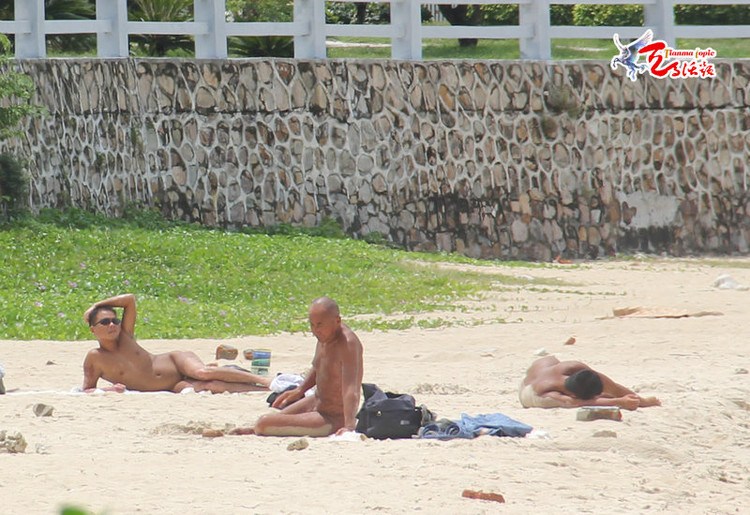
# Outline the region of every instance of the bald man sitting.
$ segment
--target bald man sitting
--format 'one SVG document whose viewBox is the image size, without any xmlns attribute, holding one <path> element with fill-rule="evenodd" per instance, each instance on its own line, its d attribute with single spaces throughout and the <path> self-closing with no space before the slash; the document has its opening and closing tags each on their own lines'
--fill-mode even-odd
<svg viewBox="0 0 750 515">
<path fill-rule="evenodd" d="M 554 408 L 559 407 L 570 408 L 584 406 L 615 406 L 633 411 L 639 407 L 657 406 L 662 403 L 655 397 L 641 397 L 629 389 L 613 381 L 603 374 L 578 361 L 560 361 L 552 356 L 545 356 L 533 362 L 529 368 L 519 390 L 519 399 L 523 407 Z"/>
<path fill-rule="evenodd" d="M 341 322 L 339 308 L 335 301 L 327 297 L 322 297 L 313 301 L 309 311 L 309 320 L 312 333 L 317 338 L 317 342 L 311 370 L 301 385 L 295 389 L 283 393 L 276 398 L 272 407 L 282 408 L 281 412 L 260 416 L 254 427 L 233 429 L 230 434 L 249 434 L 279 436 L 325 436 L 355 431 L 363 373 L 363 351 L 361 342 L 353 331 Z M 305 396 L 305 392 L 316 386 L 315 395 Z"/>
</svg>

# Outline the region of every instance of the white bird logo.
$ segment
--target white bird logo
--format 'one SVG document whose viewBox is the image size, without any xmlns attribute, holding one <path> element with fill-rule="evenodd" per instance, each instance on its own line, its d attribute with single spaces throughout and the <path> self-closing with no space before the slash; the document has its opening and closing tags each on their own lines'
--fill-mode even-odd
<svg viewBox="0 0 750 515">
<path fill-rule="evenodd" d="M 618 56 L 613 57 L 610 64 L 612 69 L 615 70 L 618 64 L 623 66 L 627 71 L 627 76 L 633 81 L 637 81 L 637 75 L 642 73 L 647 70 L 646 64 L 638 64 L 637 61 L 639 57 L 638 50 L 647 45 L 653 40 L 653 33 L 651 29 L 647 29 L 639 38 L 627 45 L 623 45 L 620 40 L 619 34 L 614 33 L 613 40 L 620 53 Z"/>
</svg>

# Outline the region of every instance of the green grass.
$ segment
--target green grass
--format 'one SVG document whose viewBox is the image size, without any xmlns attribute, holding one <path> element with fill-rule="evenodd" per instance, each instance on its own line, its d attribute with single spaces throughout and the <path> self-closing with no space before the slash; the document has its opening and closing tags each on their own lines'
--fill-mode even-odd
<svg viewBox="0 0 750 515">
<path fill-rule="evenodd" d="M 505 285 L 546 284 L 499 273 L 477 273 L 431 266 L 436 256 L 410 253 L 343 238 L 315 236 L 287 228 L 278 235 L 211 230 L 181 223 L 169 223 L 149 214 L 138 215 L 129 220 L 112 220 L 78 211 L 64 213 L 48 211 L 42 215 L 0 228 L 3 264 L 0 274 L 0 333 L 3 338 L 68 340 L 87 339 L 92 337 L 81 316 L 93 301 L 128 291 L 136 294 L 138 301 L 138 338 L 187 338 L 269 334 L 284 331 L 299 331 L 307 328 L 307 307 L 313 298 L 327 294 L 341 303 L 343 315 L 375 314 L 379 316 L 459 309 L 456 300 L 476 298 L 485 291 Z M 382 319 L 377 322 L 353 321 L 353 327 L 390 329 L 411 326 L 416 323 Z M 462 263 L 473 262 L 467 258 L 442 255 L 440 260 Z"/>
<path fill-rule="evenodd" d="M 423 60 L 461 59 L 492 60 L 506 60 L 521 59 L 518 40 L 480 40 L 476 47 L 460 47 L 455 39 L 426 39 L 423 43 Z M 588 59 L 609 60 L 616 54 L 615 47 L 612 39 L 553 39 L 552 44 L 552 57 L 557 60 Z M 680 39 L 677 46 L 682 49 L 705 48 L 710 47 L 717 51 L 717 58 L 750 58 L 750 41 L 746 39 Z M 351 58 L 366 59 L 370 58 L 389 59 L 391 55 L 390 46 L 385 47 L 353 46 L 351 47 L 329 47 L 327 53 L 329 58 Z M 376 38 L 340 37 L 338 41 L 360 45 L 389 43 L 388 39 Z"/>
</svg>

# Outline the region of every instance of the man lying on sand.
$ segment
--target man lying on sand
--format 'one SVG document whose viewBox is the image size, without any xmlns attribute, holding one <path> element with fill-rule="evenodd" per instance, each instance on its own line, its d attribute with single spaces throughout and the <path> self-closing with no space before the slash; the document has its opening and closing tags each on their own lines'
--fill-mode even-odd
<svg viewBox="0 0 750 515">
<path fill-rule="evenodd" d="M 280 412 L 261 416 L 253 427 L 232 429 L 231 434 L 249 434 L 283 436 L 326 436 L 334 433 L 338 435 L 355 430 L 363 372 L 363 355 L 362 344 L 354 332 L 341 322 L 339 308 L 335 301 L 326 296 L 314 300 L 309 310 L 309 320 L 312 333 L 318 339 L 310 373 L 299 387 L 279 395 L 272 406 L 276 408 L 283 408 Z M 314 386 L 317 386 L 315 394 L 305 397 L 305 392 Z M 205 436 L 219 436 L 213 434 Z"/>
<path fill-rule="evenodd" d="M 528 370 L 519 390 L 519 400 L 524 407 L 554 408 L 559 407 L 569 408 L 583 406 L 615 406 L 632 411 L 639 407 L 657 406 L 662 403 L 655 397 L 641 397 L 627 388 L 616 383 L 603 374 L 595 371 L 583 363 L 576 361 L 560 361 L 552 356 L 546 356 L 535 361 Z"/>
<path fill-rule="evenodd" d="M 84 314 L 84 319 L 99 342 L 99 348 L 90 350 L 85 358 L 83 389 L 89 392 L 95 390 L 100 377 L 114 384 L 104 390 L 121 392 L 127 389 L 141 391 L 166 391 L 179 392 L 191 386 L 196 391 L 210 391 L 214 393 L 267 390 L 272 378 L 255 375 L 237 368 L 228 367 L 206 366 L 195 353 L 187 351 L 175 351 L 163 354 L 153 355 L 140 346 L 133 337 L 136 318 L 136 300 L 133 294 L 123 294 L 94 303 Z M 114 308 L 123 308 L 122 319 L 117 318 Z"/>
</svg>

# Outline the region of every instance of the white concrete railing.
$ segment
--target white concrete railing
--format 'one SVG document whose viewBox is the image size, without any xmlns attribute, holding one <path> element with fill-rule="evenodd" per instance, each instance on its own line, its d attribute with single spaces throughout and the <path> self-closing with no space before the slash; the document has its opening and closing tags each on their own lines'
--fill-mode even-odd
<svg viewBox="0 0 750 515">
<path fill-rule="evenodd" d="M 15 0 L 15 21 L 0 21 L 0 33 L 16 34 L 15 57 L 20 58 L 46 58 L 46 34 L 97 34 L 97 56 L 102 57 L 129 57 L 129 35 L 134 34 L 191 35 L 195 37 L 195 58 L 227 58 L 227 36 L 290 36 L 294 38 L 295 58 L 326 58 L 326 38 L 333 36 L 377 37 L 390 39 L 393 59 L 418 60 L 422 59 L 422 41 L 426 38 L 443 38 L 518 39 L 523 59 L 551 59 L 551 38 L 574 38 L 609 39 L 616 32 L 626 39 L 640 36 L 646 27 L 651 28 L 656 38 L 664 40 L 674 46 L 676 38 L 750 38 L 750 25 L 701 26 L 695 25 L 674 25 L 674 6 L 694 4 L 709 5 L 750 5 L 750 0 L 450 0 L 450 4 L 511 4 L 519 6 L 519 24 L 515 26 L 433 26 L 421 24 L 421 6 L 435 4 L 436 0 L 377 0 L 370 3 L 391 3 L 391 23 L 387 25 L 341 25 L 325 24 L 325 0 L 294 0 L 294 22 L 226 22 L 225 0 L 194 0 L 194 22 L 140 22 L 128 20 L 127 0 L 96 0 L 96 20 L 45 20 L 43 0 Z M 550 24 L 550 6 L 571 4 L 643 5 L 644 9 L 644 27 L 555 26 Z M 355 0 L 327 0 L 344 3 Z"/>
</svg>

